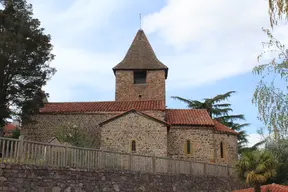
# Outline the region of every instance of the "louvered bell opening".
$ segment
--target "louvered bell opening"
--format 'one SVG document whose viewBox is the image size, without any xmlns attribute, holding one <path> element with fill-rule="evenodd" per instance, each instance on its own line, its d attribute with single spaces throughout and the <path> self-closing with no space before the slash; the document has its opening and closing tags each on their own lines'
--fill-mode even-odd
<svg viewBox="0 0 288 192">
<path fill-rule="evenodd" d="M 147 71 L 134 71 L 134 84 L 146 84 Z"/>
</svg>

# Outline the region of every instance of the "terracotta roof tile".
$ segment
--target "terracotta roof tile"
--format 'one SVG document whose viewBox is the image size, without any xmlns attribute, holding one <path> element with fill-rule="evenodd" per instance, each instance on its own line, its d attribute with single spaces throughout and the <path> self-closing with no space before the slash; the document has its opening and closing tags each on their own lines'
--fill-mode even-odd
<svg viewBox="0 0 288 192">
<path fill-rule="evenodd" d="M 123 111 L 127 111 L 131 109 L 134 109 L 142 111 L 149 110 L 164 110 L 165 106 L 164 101 L 152 100 L 146 100 L 144 101 L 121 101 L 99 102 L 75 102 L 53 103 L 46 103 L 43 108 L 42 108 L 38 111 L 41 113 L 75 113 L 96 112 L 110 112 Z"/>
<path fill-rule="evenodd" d="M 162 69 L 166 71 L 166 78 L 168 71 L 168 67 L 166 66 L 158 60 L 146 36 L 143 30 L 139 30 L 136 35 L 126 55 L 122 61 L 112 69 L 115 71 L 116 70 L 122 70 L 141 69 L 145 69 L 149 70 Z"/>
<path fill-rule="evenodd" d="M 266 191 L 270 190 L 270 192 L 288 192 L 288 186 L 279 185 L 277 184 L 272 184 L 268 185 L 265 185 L 261 186 L 261 192 L 268 192 Z M 247 188 L 249 189 L 235 190 L 232 192 L 254 192 L 254 189 L 252 188 Z"/>
<path fill-rule="evenodd" d="M 140 115 L 145 116 L 145 117 L 153 120 L 166 125 L 166 126 L 170 126 L 167 122 L 163 121 L 152 116 L 142 112 L 138 111 L 134 109 L 127 111 L 118 115 L 115 115 L 115 116 L 100 123 L 98 124 L 101 126 L 116 119 L 121 117 L 127 114 L 132 113 L 136 113 Z"/>
<path fill-rule="evenodd" d="M 166 112 L 166 119 L 169 124 L 174 125 L 192 125 L 209 126 L 213 126 L 214 124 L 213 120 L 211 118 L 206 110 L 200 109 L 167 109 Z"/>
<path fill-rule="evenodd" d="M 216 131 L 228 133 L 234 134 L 238 134 L 239 133 L 235 131 L 224 125 L 216 120 L 212 120 L 214 121 Z"/>
</svg>

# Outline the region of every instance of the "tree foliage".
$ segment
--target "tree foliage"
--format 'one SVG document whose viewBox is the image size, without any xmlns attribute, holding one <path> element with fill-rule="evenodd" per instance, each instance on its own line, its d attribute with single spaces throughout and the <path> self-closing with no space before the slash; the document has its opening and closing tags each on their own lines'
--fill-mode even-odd
<svg viewBox="0 0 288 192">
<path fill-rule="evenodd" d="M 273 29 L 273 26 L 277 25 L 279 20 L 286 19 L 288 18 L 288 1 L 286 0 L 269 0 L 269 8 L 270 24 Z"/>
<path fill-rule="evenodd" d="M 238 173 L 240 178 L 246 181 L 246 183 L 254 186 L 255 192 L 261 192 L 261 184 L 264 184 L 269 179 L 276 175 L 276 163 L 272 155 L 269 151 L 260 151 L 256 150 L 258 151 L 246 152 L 242 154 L 240 159 L 237 163 L 235 167 Z"/>
<path fill-rule="evenodd" d="M 288 140 L 279 140 L 276 144 L 273 140 L 269 140 L 266 145 L 266 149 L 269 150 L 275 159 L 277 163 L 276 176 L 268 180 L 268 183 L 276 183 L 284 185 L 288 185 Z"/>
<path fill-rule="evenodd" d="M 179 100 L 187 104 L 187 107 L 194 109 L 206 109 L 211 117 L 212 118 L 227 126 L 236 131 L 239 132 L 238 139 L 238 151 L 241 151 L 241 149 L 248 141 L 246 132 L 242 129 L 250 124 L 246 123 L 242 124 L 238 123 L 236 123 L 236 121 L 241 120 L 245 120 L 244 114 L 234 115 L 229 114 L 234 110 L 231 108 L 231 104 L 226 102 L 228 99 L 236 91 L 229 91 L 229 92 L 222 94 L 216 95 L 215 97 L 211 98 L 205 98 L 203 102 L 202 101 L 186 99 L 178 96 L 173 96 L 174 99 Z"/>
<path fill-rule="evenodd" d="M 19 139 L 19 138 L 21 134 L 21 132 L 19 128 L 17 126 L 16 128 L 12 133 L 11 138 L 15 139 Z"/>
<path fill-rule="evenodd" d="M 77 126 L 71 123 L 66 123 L 68 124 L 61 125 L 57 130 L 56 128 L 55 134 L 54 132 L 56 138 L 62 143 L 66 142 L 72 145 L 73 146 L 82 147 L 93 148 L 98 138 L 95 137 L 95 134 L 89 133 L 89 131 L 81 129 Z"/>
<path fill-rule="evenodd" d="M 236 91 L 231 91 L 224 94 L 219 94 L 212 98 L 205 98 L 203 102 L 197 100 L 193 100 L 187 99 L 177 96 L 172 96 L 172 98 L 185 102 L 187 105 L 187 107 L 194 109 L 206 109 L 212 118 L 223 117 L 223 115 L 229 115 L 227 114 L 233 110 L 230 108 L 231 104 L 227 103 L 219 103 L 226 100 Z"/>
<path fill-rule="evenodd" d="M 270 41 L 263 43 L 263 44 L 267 51 L 261 54 L 257 59 L 261 59 L 268 54 L 276 54 L 276 56 L 268 63 L 260 65 L 255 67 L 253 71 L 256 74 L 261 76 L 261 79 L 258 84 L 254 93 L 253 102 L 258 106 L 259 119 L 263 121 L 271 134 L 273 132 L 275 140 L 287 138 L 288 134 L 288 84 L 287 86 L 288 78 L 288 52 L 284 45 L 280 43 L 277 39 L 273 37 L 272 33 L 267 29 L 262 29 L 267 35 Z"/>
<path fill-rule="evenodd" d="M 3 127 L 5 120 L 13 115 L 27 116 L 28 113 L 36 112 L 34 111 L 42 105 L 42 98 L 47 95 L 41 91 L 42 88 L 55 72 L 55 69 L 49 66 L 50 61 L 52 61 L 55 55 L 51 54 L 52 48 L 50 36 L 44 33 L 44 29 L 40 27 L 40 20 L 33 18 L 32 5 L 27 3 L 26 0 L 0 0 L 0 4 L 3 8 L 0 11 L 0 95 L 0 127 Z"/>
</svg>

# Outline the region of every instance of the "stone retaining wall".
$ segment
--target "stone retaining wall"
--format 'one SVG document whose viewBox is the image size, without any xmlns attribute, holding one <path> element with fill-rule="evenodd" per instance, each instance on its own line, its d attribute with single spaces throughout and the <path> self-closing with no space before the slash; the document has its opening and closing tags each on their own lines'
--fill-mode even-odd
<svg viewBox="0 0 288 192">
<path fill-rule="evenodd" d="M 131 192 L 180 192 L 227 192 L 231 191 L 231 186 L 235 187 L 236 186 L 231 179 L 219 177 L 195 176 L 180 174 L 176 175 L 166 174 L 155 174 L 123 171 L 101 170 L 86 170 L 64 169 L 40 168 L 28 166 L 14 165 L 8 165 L 2 164 L 0 167 L 0 191 L 19 192 L 27 191 L 28 192 Z"/>
</svg>

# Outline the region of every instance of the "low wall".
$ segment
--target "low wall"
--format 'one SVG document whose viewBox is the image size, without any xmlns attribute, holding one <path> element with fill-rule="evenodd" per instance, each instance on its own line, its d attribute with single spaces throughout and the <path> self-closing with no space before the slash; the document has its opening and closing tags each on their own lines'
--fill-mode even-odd
<svg viewBox="0 0 288 192">
<path fill-rule="evenodd" d="M 235 187 L 228 178 L 223 177 L 203 176 L 194 176 L 182 174 L 162 174 L 144 173 L 127 171 L 103 170 L 86 170 L 63 168 L 62 169 L 48 168 L 19 165 L 1 164 L 0 167 L 0 191 L 19 192 L 25 191 L 34 192 L 105 192 L 133 192 L 186 192 L 231 192 L 231 186 Z"/>
</svg>

